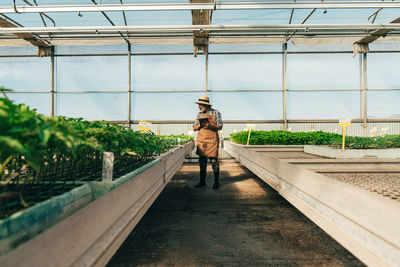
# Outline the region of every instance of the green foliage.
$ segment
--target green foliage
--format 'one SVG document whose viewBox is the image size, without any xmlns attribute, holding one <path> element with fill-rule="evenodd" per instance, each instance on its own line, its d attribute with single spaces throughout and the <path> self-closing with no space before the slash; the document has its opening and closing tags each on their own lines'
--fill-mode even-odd
<svg viewBox="0 0 400 267">
<path fill-rule="evenodd" d="M 396 148 L 400 148 L 400 135 L 385 135 L 387 136 L 369 137 L 346 136 L 346 146 L 347 148 L 358 149 L 377 149 Z M 336 139 L 333 143 L 332 141 L 332 146 L 337 147 L 341 147 L 341 139 L 339 143 Z"/>
<path fill-rule="evenodd" d="M 25 180 L 40 180 L 43 176 L 52 177 L 55 170 L 68 169 L 64 178 L 74 178 L 74 170 L 79 169 L 86 165 L 101 166 L 102 160 L 102 153 L 106 151 L 114 153 L 116 163 L 123 161 L 138 161 L 143 162 L 156 156 L 166 151 L 179 143 L 185 143 L 191 139 L 186 136 L 158 136 L 151 133 L 141 133 L 126 127 L 102 121 L 89 122 L 82 119 L 59 117 L 47 117 L 39 114 L 22 104 L 17 105 L 5 98 L 0 98 L 0 181 L 5 184 L 18 177 L 25 177 Z"/>
<path fill-rule="evenodd" d="M 58 143 L 63 145 L 62 149 L 67 149 L 74 151 L 77 146 L 81 145 L 82 141 L 77 135 L 69 131 L 67 127 L 53 122 L 51 118 L 47 118 L 43 115 L 37 114 L 35 110 L 30 110 L 27 106 L 22 104 L 16 105 L 9 100 L 4 98 L 0 98 L 0 144 L 2 149 L 0 151 L 0 162 L 4 162 L 9 156 L 22 157 L 27 164 L 36 170 L 38 170 L 44 156 L 53 150 L 49 144 Z"/>
<path fill-rule="evenodd" d="M 12 90 L 11 89 L 7 89 L 2 86 L 0 86 L 0 92 L 11 92 Z"/>
<path fill-rule="evenodd" d="M 314 132 L 292 132 L 286 131 L 275 130 L 271 131 L 255 131 L 251 132 L 249 145 L 326 145 L 339 148 L 342 144 L 342 135 L 332 133 L 328 133 L 320 131 Z M 381 149 L 388 148 L 400 148 L 400 135 L 386 135 L 388 136 L 374 137 L 368 137 L 346 136 L 345 144 L 347 148 L 358 149 L 366 149 L 377 148 Z M 236 143 L 243 144 L 247 144 L 248 131 L 244 131 L 237 133 L 231 134 L 231 140 Z"/>
<path fill-rule="evenodd" d="M 59 117 L 47 117 L 42 115 L 22 104 L 15 104 L 7 98 L 0 98 L 0 218 L 4 218 L 21 209 L 55 195 L 60 194 L 73 188 L 78 181 L 87 181 L 101 179 L 103 152 L 114 152 L 114 175 L 117 177 L 135 169 L 174 146 L 188 142 L 193 138 L 184 135 L 174 136 L 158 136 L 151 133 L 142 133 L 126 127 L 102 121 L 89 122 L 82 119 Z M 1 87 L 0 91 L 9 91 Z"/>
</svg>

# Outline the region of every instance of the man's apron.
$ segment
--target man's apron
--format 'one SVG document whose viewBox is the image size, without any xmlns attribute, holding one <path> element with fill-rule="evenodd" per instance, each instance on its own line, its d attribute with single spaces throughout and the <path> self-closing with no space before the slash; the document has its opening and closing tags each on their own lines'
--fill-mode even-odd
<svg viewBox="0 0 400 267">
<path fill-rule="evenodd" d="M 215 130 L 201 128 L 198 133 L 196 140 L 196 147 L 197 145 L 196 153 L 200 156 L 214 157 L 218 157 L 219 140 L 218 131 L 213 131 Z M 214 114 L 210 115 L 203 115 L 199 117 L 202 118 L 208 117 L 209 121 L 214 123 L 215 125 L 215 118 Z"/>
</svg>

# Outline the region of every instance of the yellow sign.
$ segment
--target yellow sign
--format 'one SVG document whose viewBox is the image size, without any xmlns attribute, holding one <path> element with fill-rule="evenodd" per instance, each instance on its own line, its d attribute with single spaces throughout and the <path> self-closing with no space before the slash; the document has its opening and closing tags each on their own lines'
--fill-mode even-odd
<svg viewBox="0 0 400 267">
<path fill-rule="evenodd" d="M 249 131 L 252 130 L 253 130 L 257 127 L 256 126 L 255 124 L 247 124 L 246 127 Z"/>
<path fill-rule="evenodd" d="M 346 132 L 346 128 L 351 125 L 351 119 L 349 118 L 347 119 L 340 119 L 339 122 L 339 126 L 342 127 L 342 150 L 345 150 L 345 140 Z"/>
<path fill-rule="evenodd" d="M 250 124 L 246 125 L 246 127 L 247 128 L 249 132 L 248 136 L 247 145 L 249 145 L 250 135 L 252 130 L 254 130 L 256 126 L 254 125 L 256 124 Z"/>
<path fill-rule="evenodd" d="M 151 127 L 152 123 L 145 121 L 139 121 L 138 128 L 140 130 L 144 133 L 145 132 L 147 132 L 151 130 Z"/>
<path fill-rule="evenodd" d="M 351 125 L 351 122 L 339 122 L 339 126 L 344 127 L 346 127 Z"/>
</svg>

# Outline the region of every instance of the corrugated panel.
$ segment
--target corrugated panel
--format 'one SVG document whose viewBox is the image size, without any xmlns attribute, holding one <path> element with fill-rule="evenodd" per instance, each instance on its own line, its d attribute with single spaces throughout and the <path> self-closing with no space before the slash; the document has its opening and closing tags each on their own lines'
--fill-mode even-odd
<svg viewBox="0 0 400 267">
<path fill-rule="evenodd" d="M 288 123 L 288 129 L 294 132 L 303 131 L 310 131 L 314 128 L 315 131 L 322 131 L 342 134 L 342 128 L 336 123 Z M 400 123 L 392 123 L 389 122 L 385 123 L 367 123 L 367 136 L 371 136 L 371 131 L 375 126 L 377 129 L 377 135 L 381 135 L 382 128 L 388 128 L 386 135 L 387 134 L 400 134 Z M 347 135 L 354 136 L 363 136 L 363 128 L 362 123 L 353 123 L 346 130 Z"/>
<path fill-rule="evenodd" d="M 289 123 L 287 128 L 291 131 L 296 132 L 302 131 L 307 132 L 314 130 L 341 134 L 342 129 L 339 127 L 338 123 Z M 188 134 L 188 131 L 192 130 L 192 124 L 152 124 L 152 130 L 155 134 L 168 135 Z M 371 136 L 371 132 L 375 126 L 377 129 L 377 135 L 381 135 L 382 128 L 388 128 L 387 134 L 400 134 L 400 123 L 368 123 L 367 128 L 367 136 Z M 230 137 L 231 133 L 243 131 L 246 127 L 246 124 L 240 123 L 242 124 L 224 124 L 222 132 L 222 137 L 225 138 Z M 284 124 L 276 123 L 256 123 L 256 130 L 263 130 L 267 131 L 274 130 L 281 130 Z M 363 136 L 363 130 L 362 123 L 352 123 L 350 127 L 347 128 L 347 134 L 353 136 Z M 221 149 L 219 157 L 226 158 L 231 156 Z M 191 157 L 197 157 L 193 150 Z M 131 128 L 137 130 L 137 126 L 135 125 Z"/>
<path fill-rule="evenodd" d="M 382 131 L 383 128 L 388 128 L 387 130 L 387 134 L 400 134 L 400 123 L 369 123 L 367 126 L 367 132 L 368 136 L 371 136 L 371 132 L 375 126 L 377 129 L 377 134 L 380 135 Z"/>
</svg>

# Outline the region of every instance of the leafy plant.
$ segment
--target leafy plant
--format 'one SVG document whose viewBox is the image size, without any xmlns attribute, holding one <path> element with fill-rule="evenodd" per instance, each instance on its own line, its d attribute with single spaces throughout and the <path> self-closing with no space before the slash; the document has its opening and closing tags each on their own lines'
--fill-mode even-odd
<svg viewBox="0 0 400 267">
<path fill-rule="evenodd" d="M 255 131 L 251 132 L 250 140 L 249 144 L 252 145 L 326 145 L 338 148 L 340 148 L 342 144 L 342 135 L 320 131 L 314 132 L 292 132 L 275 130 L 273 131 Z M 400 147 L 400 135 L 386 135 L 388 136 L 374 137 L 368 137 L 346 136 L 345 144 L 347 148 L 360 149 L 364 149 L 377 148 L 381 149 L 388 148 L 396 148 Z M 244 131 L 237 133 L 231 134 L 231 140 L 236 143 L 243 144 L 247 144 L 248 131 Z"/>
<path fill-rule="evenodd" d="M 151 133 L 141 133 L 126 127 L 102 121 L 89 122 L 80 118 L 48 117 L 42 115 L 22 104 L 15 104 L 7 98 L 0 98 L 0 202 L 19 202 L 22 207 L 26 207 L 35 196 L 31 196 L 35 190 L 47 190 L 49 196 L 56 193 L 61 193 L 65 190 L 69 190 L 75 185 L 76 181 L 83 181 L 101 179 L 102 159 L 103 151 L 113 152 L 115 156 L 115 169 L 123 173 L 138 167 L 174 146 L 191 140 L 186 136 L 158 136 Z M 1 210 L 0 215 L 5 213 L 9 214 L 9 210 Z M 26 202 L 24 198 L 29 198 Z M 37 185 L 45 185 L 41 187 Z"/>
</svg>

